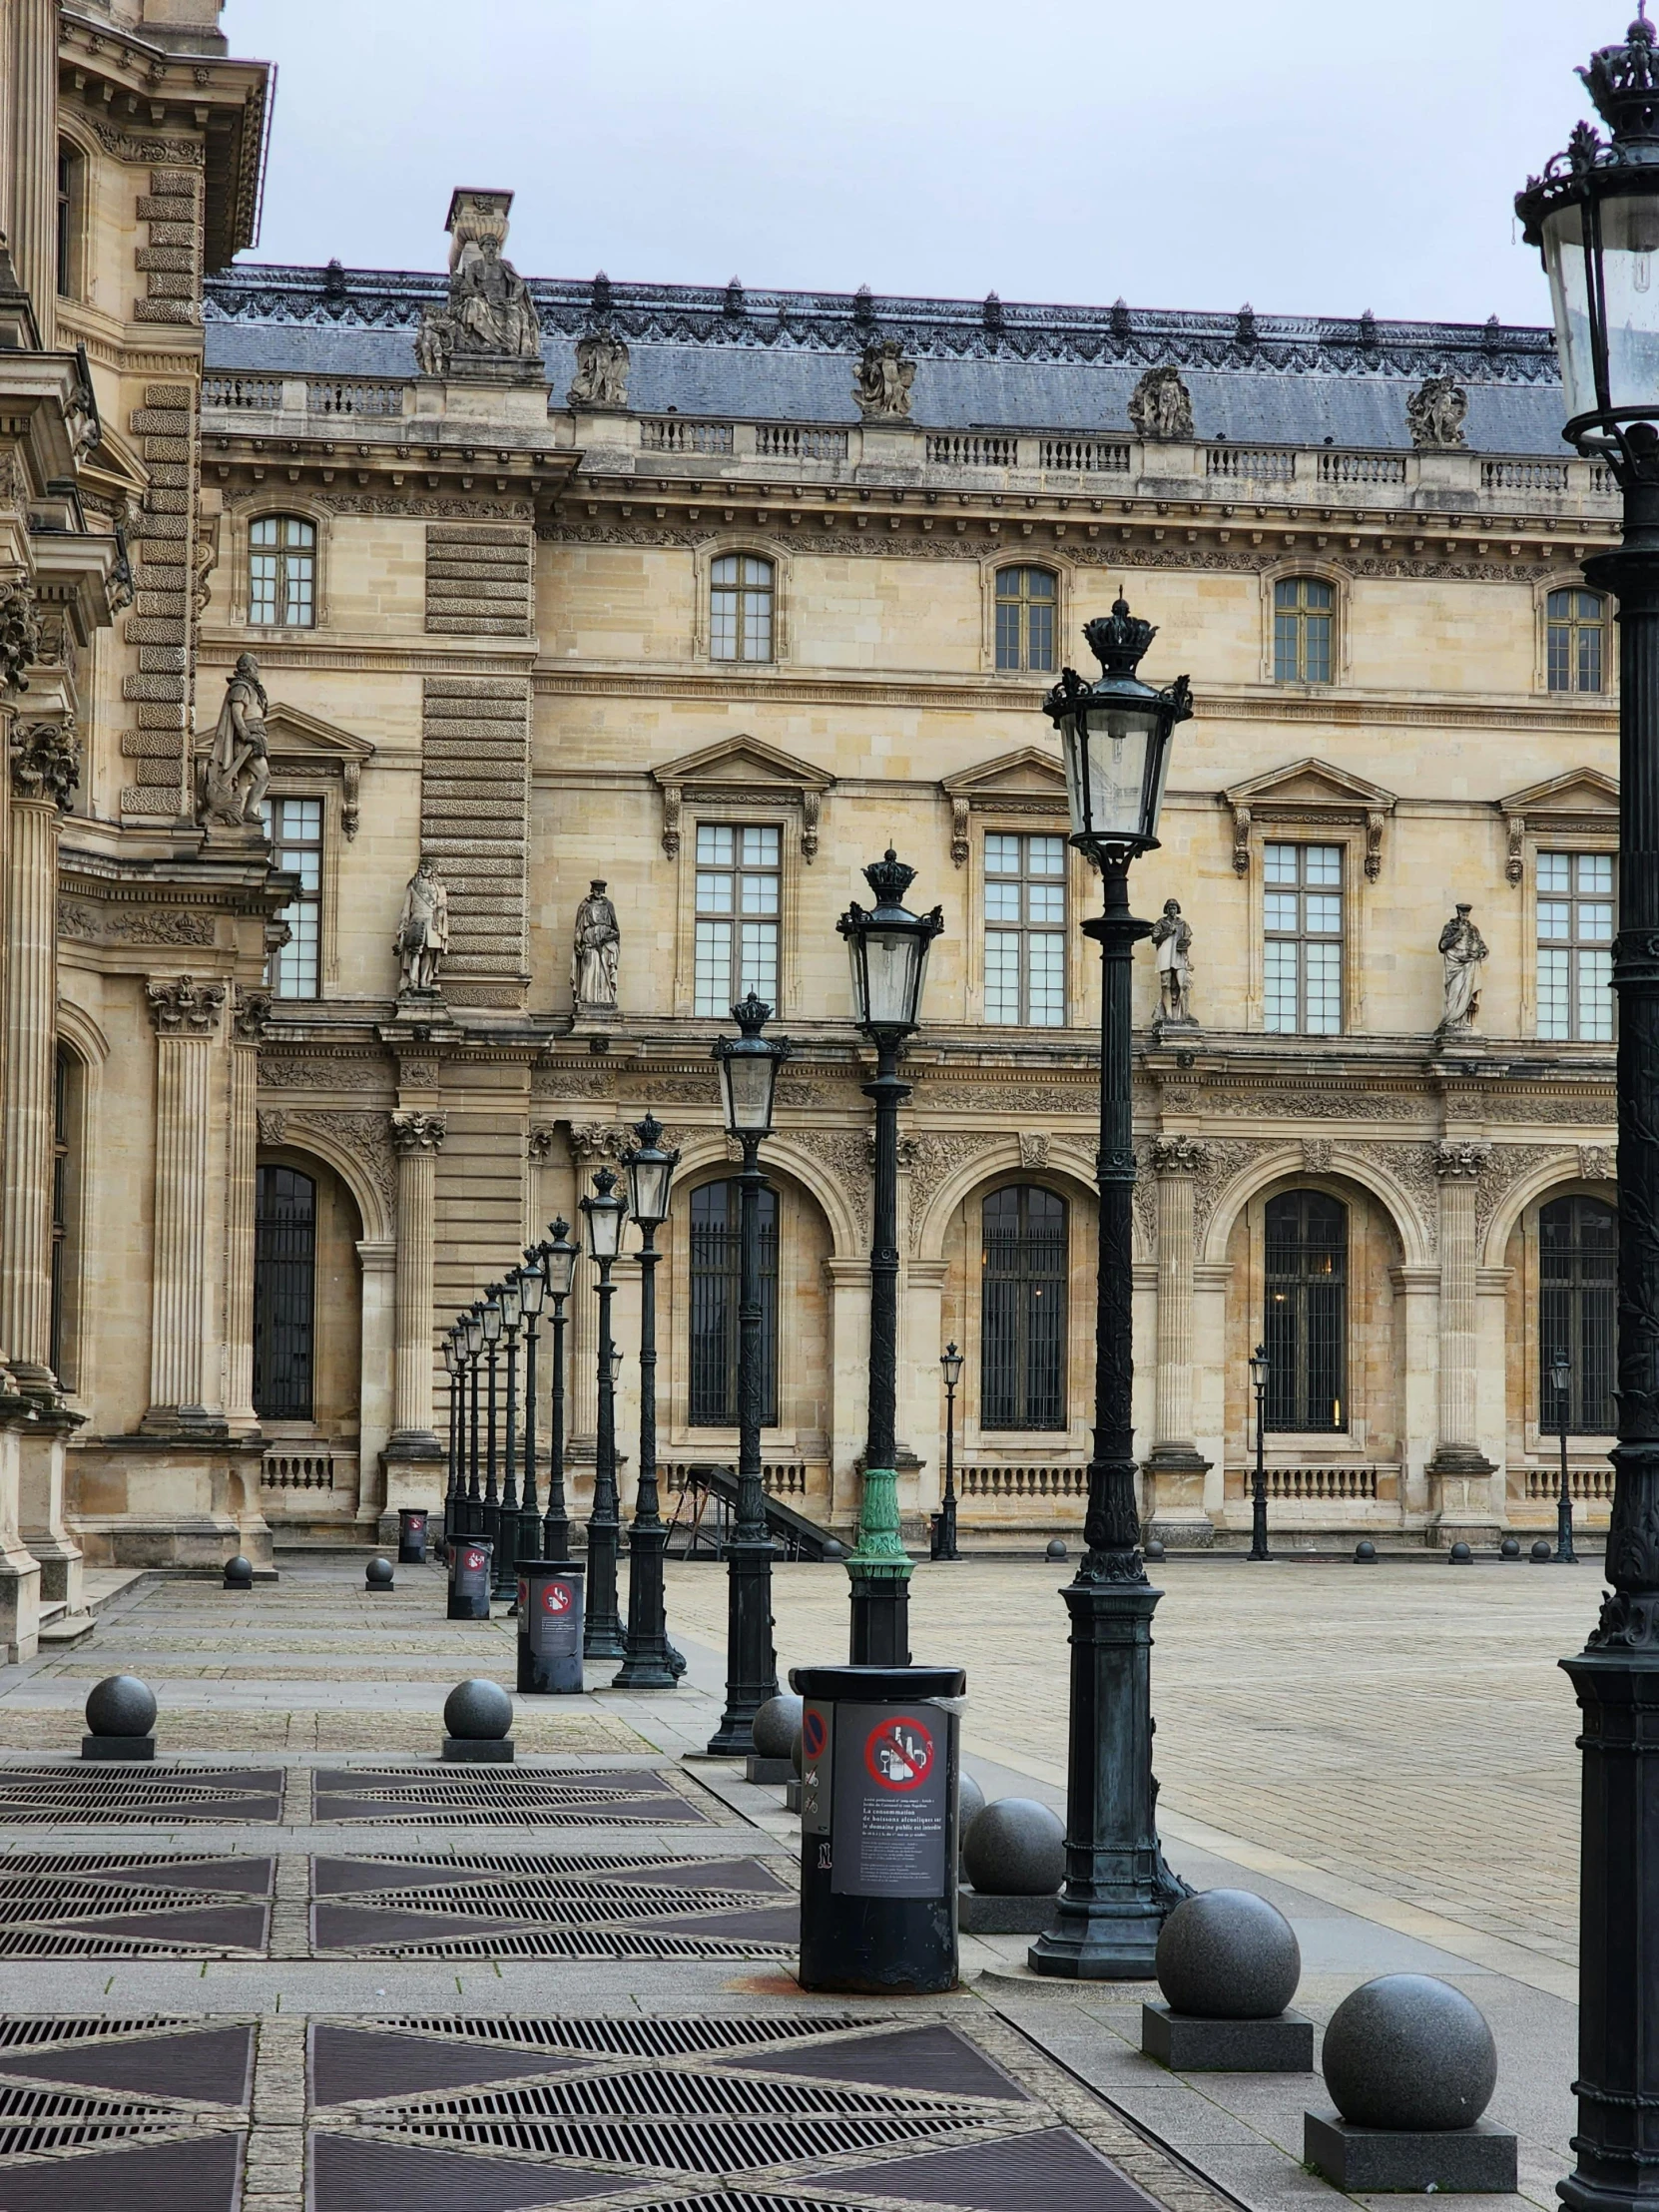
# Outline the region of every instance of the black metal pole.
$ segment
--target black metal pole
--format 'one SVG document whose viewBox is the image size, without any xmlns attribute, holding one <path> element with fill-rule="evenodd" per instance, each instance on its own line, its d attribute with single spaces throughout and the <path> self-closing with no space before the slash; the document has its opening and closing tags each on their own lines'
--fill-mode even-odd
<svg viewBox="0 0 1659 2212">
<path fill-rule="evenodd" d="M 1256 1406 L 1256 1439 L 1252 1507 L 1252 1542 L 1248 1557 L 1253 1560 L 1268 1561 L 1272 1558 L 1268 1537 L 1267 1491 L 1264 1452 L 1266 1377 L 1254 1377 Z"/>
<path fill-rule="evenodd" d="M 909 1665 L 907 1602 L 911 1564 L 901 1542 L 896 1482 L 897 1189 L 898 1108 L 911 1092 L 897 1074 L 899 1047 L 894 1039 L 878 1039 L 876 1080 L 862 1087 L 875 1106 L 874 1235 L 870 1266 L 870 1336 L 867 1362 L 868 1407 L 858 1544 L 846 1563 L 851 1582 L 849 1655 L 852 1664 Z"/>
<path fill-rule="evenodd" d="M 524 1463 L 516 1554 L 519 1560 L 537 1559 L 540 1555 L 541 1526 L 536 1465 L 537 1364 L 538 1329 L 536 1317 L 527 1315 L 525 1323 L 525 1375 Z"/>
<path fill-rule="evenodd" d="M 448 1465 L 442 1530 L 443 1542 L 443 1556 L 447 1560 L 455 1536 L 460 1489 L 460 1430 L 457 1407 L 457 1380 L 463 1372 L 458 1356 L 456 1366 L 447 1375 L 448 1431 Z"/>
<path fill-rule="evenodd" d="M 946 1424 L 944 1486 L 940 1524 L 939 1559 L 952 1561 L 958 1558 L 956 1534 L 956 1499 L 954 1481 L 954 1400 L 956 1383 L 946 1379 Z"/>
<path fill-rule="evenodd" d="M 510 1600 L 516 1608 L 517 1578 L 516 1573 L 519 1520 L 517 1481 L 517 1331 L 506 1329 L 506 1387 L 503 1485 L 499 1516 L 499 1535 L 493 1559 L 493 1591 L 496 1598 Z"/>
<path fill-rule="evenodd" d="M 492 1560 L 498 1555 L 500 1546 L 500 1505 L 498 1481 L 497 1434 L 498 1411 L 497 1381 L 498 1345 L 490 1342 L 487 1352 L 486 1477 L 481 1512 L 481 1536 L 493 1545 Z"/>
<path fill-rule="evenodd" d="M 566 1323 L 564 1295 L 556 1295 L 553 1300 L 548 1496 L 542 1531 L 541 1557 L 560 1564 L 570 1562 L 572 1535 L 567 1509 L 565 1485 L 565 1361 L 564 1342 Z"/>
<path fill-rule="evenodd" d="M 728 1632 L 726 1702 L 719 1728 L 707 1747 L 711 1754 L 745 1756 L 754 1751 L 753 1720 L 760 1707 L 778 1693 L 771 1607 L 774 1546 L 767 1530 L 761 1452 L 764 1369 L 760 1245 L 760 1199 L 766 1186 L 759 1164 L 760 1136 L 744 1131 L 740 1182 L 739 1444 L 737 1523 L 728 1543 Z"/>
<path fill-rule="evenodd" d="M 626 1648 L 617 1602 L 617 1574 L 621 1523 L 616 1468 L 611 1303 L 614 1293 L 611 1278 L 612 1260 L 599 1260 L 599 1329 L 597 1446 L 593 1505 L 588 1524 L 587 1567 L 587 1609 L 584 1644 L 585 1656 L 596 1658 L 622 1658 Z"/>
<path fill-rule="evenodd" d="M 635 1515 L 630 1530 L 629 1571 L 629 1609 L 624 1663 L 614 1680 L 614 1687 L 665 1689 L 675 1687 L 677 1678 L 669 1657 L 663 1565 L 669 1533 L 661 1518 L 656 1457 L 656 1308 L 655 1273 L 661 1257 L 655 1246 L 655 1225 L 642 1224 L 639 1460 Z"/>
<path fill-rule="evenodd" d="M 1161 1593 L 1148 1583 L 1139 1550 L 1132 1407 L 1132 1202 L 1135 1177 L 1131 1107 L 1133 947 L 1151 928 L 1129 911 L 1126 858 L 1103 856 L 1104 913 L 1083 927 L 1101 946 L 1103 963 L 1095 1413 L 1083 1555 L 1076 1579 L 1062 1593 L 1071 1619 L 1066 1874 L 1053 1925 L 1029 1947 L 1029 1965 L 1044 1975 L 1089 1979 L 1150 1979 L 1162 1921 L 1187 1890 L 1164 1864 L 1156 1830 L 1150 1687 L 1151 1619 Z"/>
<path fill-rule="evenodd" d="M 1558 1500 L 1558 1527 L 1555 1563 L 1577 1563 L 1573 1542 L 1573 1510 L 1568 1463 L 1569 1408 L 1570 1391 L 1567 1386 L 1559 1391 L 1559 1438 L 1560 1484 Z"/>
<path fill-rule="evenodd" d="M 483 1510 L 480 1486 L 480 1351 L 470 1356 L 470 1439 L 466 1521 L 465 1534 L 478 1535 L 483 1532 Z"/>
</svg>

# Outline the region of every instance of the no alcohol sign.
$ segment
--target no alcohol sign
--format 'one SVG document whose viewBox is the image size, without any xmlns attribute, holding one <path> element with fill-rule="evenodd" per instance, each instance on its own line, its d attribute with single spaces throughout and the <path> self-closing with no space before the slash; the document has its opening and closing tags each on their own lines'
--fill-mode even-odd
<svg viewBox="0 0 1659 2212">
<path fill-rule="evenodd" d="M 518 1684 L 520 1691 L 578 1693 L 582 1690 L 583 1597 L 584 1585 L 581 1570 L 566 1563 L 525 1562 L 520 1565 Z"/>
<path fill-rule="evenodd" d="M 848 1703 L 835 1708 L 831 1889 L 842 1896 L 879 1898 L 939 1898 L 945 1895 L 948 1809 L 942 1716 L 937 1709 L 908 1709 Z"/>
</svg>

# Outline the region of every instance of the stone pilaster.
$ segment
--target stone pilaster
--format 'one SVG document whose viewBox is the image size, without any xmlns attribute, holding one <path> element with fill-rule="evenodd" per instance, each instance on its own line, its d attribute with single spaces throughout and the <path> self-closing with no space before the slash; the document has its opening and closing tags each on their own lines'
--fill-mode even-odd
<svg viewBox="0 0 1659 2212">
<path fill-rule="evenodd" d="M 395 1455 L 413 1446 L 434 1456 L 439 1446 L 432 1427 L 435 1172 L 436 1156 L 447 1130 L 444 1114 L 403 1110 L 392 1114 L 391 1137 L 398 1156 L 397 1177 L 396 1341 L 393 1428 L 387 1451 Z"/>
<path fill-rule="evenodd" d="M 150 1406 L 142 1426 L 148 1433 L 201 1433 L 222 1425 L 208 1410 L 206 1328 L 207 1323 L 209 1186 L 212 1169 L 212 1081 L 216 1040 L 227 995 L 224 985 L 183 976 L 147 984 L 148 997 L 157 1032 L 157 1061 Z"/>
<path fill-rule="evenodd" d="M 1493 1466 L 1478 1447 L 1476 1382 L 1478 1348 L 1476 1202 L 1478 1177 L 1491 1148 L 1485 1142 L 1457 1139 L 1440 1142 L 1434 1159 L 1439 1191 L 1440 1298 L 1437 1446 L 1427 1469 L 1431 1526 L 1439 1542 L 1488 1540 L 1497 1525 L 1490 1494 Z"/>
<path fill-rule="evenodd" d="M 1153 1447 L 1142 1468 L 1148 1483 L 1146 1535 L 1187 1547 L 1212 1544 L 1215 1528 L 1204 1506 L 1204 1483 L 1210 1464 L 1196 1448 L 1194 1400 L 1195 1312 L 1194 1307 L 1194 1190 L 1196 1174 L 1206 1161 L 1206 1148 L 1190 1136 L 1176 1135 L 1155 1139 L 1152 1153 L 1157 1189 L 1157 1319 Z"/>
<path fill-rule="evenodd" d="M 226 1258 L 227 1418 L 234 1432 L 253 1436 L 259 1425 L 253 1399 L 254 1279 L 257 1217 L 258 1057 L 271 1007 L 271 994 L 238 986 L 235 996 L 230 1077 Z"/>
<path fill-rule="evenodd" d="M 7 225 L 11 254 L 22 285 L 29 292 L 43 347 L 55 345 L 57 183 L 58 0 L 12 0 L 12 53 L 0 55 L 9 72 L 11 205 Z"/>
</svg>

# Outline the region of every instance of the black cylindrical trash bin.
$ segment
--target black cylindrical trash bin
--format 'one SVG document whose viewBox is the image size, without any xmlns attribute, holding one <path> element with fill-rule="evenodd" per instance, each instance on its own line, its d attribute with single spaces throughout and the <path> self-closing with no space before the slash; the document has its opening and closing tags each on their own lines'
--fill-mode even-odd
<svg viewBox="0 0 1659 2212">
<path fill-rule="evenodd" d="M 452 1550 L 449 1567 L 447 1618 L 454 1620 L 489 1619 L 493 1544 L 483 1539 L 468 1537 L 457 1541 Z"/>
<path fill-rule="evenodd" d="M 583 1691 L 584 1567 L 564 1562 L 520 1561 L 518 1565 L 518 1690 L 527 1694 L 579 1694 Z"/>
<path fill-rule="evenodd" d="M 802 1877 L 800 1978 L 804 1989 L 888 1994 L 933 1993 L 957 1983 L 956 1914 L 958 1719 L 940 1700 L 960 1697 L 966 1684 L 963 1669 L 835 1665 L 796 1668 L 790 1680 L 805 1702 L 802 1729 Z"/>
<path fill-rule="evenodd" d="M 428 1515 L 426 1509 L 398 1508 L 399 1525 L 398 1560 L 400 1564 L 425 1563 L 427 1549 Z"/>
</svg>

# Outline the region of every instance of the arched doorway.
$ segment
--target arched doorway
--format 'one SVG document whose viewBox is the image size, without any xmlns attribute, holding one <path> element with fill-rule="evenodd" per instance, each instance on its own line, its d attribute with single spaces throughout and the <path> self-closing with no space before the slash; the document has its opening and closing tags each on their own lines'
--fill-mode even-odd
<svg viewBox="0 0 1659 2212">
<path fill-rule="evenodd" d="M 266 1441 L 261 1488 L 266 1517 L 291 1534 L 306 1526 L 322 1529 L 355 1515 L 360 1487 L 362 1275 L 358 1252 L 362 1231 L 357 1206 L 341 1178 L 324 1162 L 292 1148 L 263 1154 L 257 1166 L 254 1298 L 254 1404 Z"/>
</svg>

